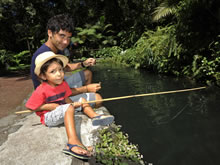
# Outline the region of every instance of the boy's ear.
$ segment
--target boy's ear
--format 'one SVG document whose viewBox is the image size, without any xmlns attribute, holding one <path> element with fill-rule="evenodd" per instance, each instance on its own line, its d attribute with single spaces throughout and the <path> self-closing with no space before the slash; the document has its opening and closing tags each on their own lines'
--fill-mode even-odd
<svg viewBox="0 0 220 165">
<path fill-rule="evenodd" d="M 45 81 L 46 80 L 46 76 L 45 75 L 41 73 L 39 76 L 40 78 L 41 79 Z"/>
</svg>

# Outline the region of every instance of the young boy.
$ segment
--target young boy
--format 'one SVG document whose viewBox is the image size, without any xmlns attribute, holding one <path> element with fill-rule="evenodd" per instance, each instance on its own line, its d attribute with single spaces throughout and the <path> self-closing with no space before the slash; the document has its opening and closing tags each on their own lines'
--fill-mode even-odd
<svg viewBox="0 0 220 165">
<path fill-rule="evenodd" d="M 67 149 L 62 150 L 65 153 L 81 159 L 88 159 L 91 155 L 87 148 L 81 143 L 77 136 L 75 128 L 74 118 L 74 114 L 76 110 L 82 110 L 86 115 L 92 119 L 92 125 L 108 125 L 112 123 L 115 118 L 111 115 L 99 115 L 91 108 L 89 104 L 83 102 L 87 101 L 83 98 L 81 98 L 81 102 L 73 102 L 69 97 L 72 93 L 70 88 L 64 80 L 64 72 L 63 68 L 68 64 L 68 58 L 62 55 L 55 55 L 52 51 L 48 51 L 41 54 L 36 58 L 35 63 L 36 66 L 34 72 L 42 82 L 32 94 L 26 104 L 26 107 L 37 112 L 35 113 L 40 117 L 41 123 L 49 127 L 57 126 L 63 123 L 65 124 L 66 131 L 68 139 Z"/>
</svg>

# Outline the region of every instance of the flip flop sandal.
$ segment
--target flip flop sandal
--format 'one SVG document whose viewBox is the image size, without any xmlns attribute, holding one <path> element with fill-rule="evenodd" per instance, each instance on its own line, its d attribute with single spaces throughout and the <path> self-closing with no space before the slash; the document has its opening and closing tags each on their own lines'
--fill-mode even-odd
<svg viewBox="0 0 220 165">
<path fill-rule="evenodd" d="M 81 154 L 79 154 L 71 150 L 73 147 L 79 147 L 85 150 L 87 150 L 87 148 L 83 146 L 79 145 L 76 145 L 68 144 L 66 145 L 70 148 L 68 149 L 63 149 L 63 153 L 68 154 L 66 155 L 70 155 L 76 158 L 81 159 L 87 160 L 90 159 L 90 156 L 85 155 Z"/>
</svg>

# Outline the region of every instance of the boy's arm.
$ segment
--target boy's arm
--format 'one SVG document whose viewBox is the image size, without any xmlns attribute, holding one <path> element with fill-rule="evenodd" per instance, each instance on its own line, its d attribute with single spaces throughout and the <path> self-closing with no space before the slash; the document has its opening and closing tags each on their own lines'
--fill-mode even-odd
<svg viewBox="0 0 220 165">
<path fill-rule="evenodd" d="M 72 103 L 72 104 L 74 107 L 75 108 L 82 106 L 81 102 L 74 102 L 68 97 L 66 98 L 65 99 L 66 103 L 69 104 L 67 103 Z"/>
<path fill-rule="evenodd" d="M 47 104 L 43 104 L 38 108 L 35 110 L 33 111 L 39 111 L 48 110 L 52 111 L 52 110 L 56 109 L 57 106 L 58 108 L 59 104 L 53 103 L 49 103 Z"/>
<path fill-rule="evenodd" d="M 68 103 L 73 103 L 73 102 L 68 96 L 66 99 L 65 97 L 65 101 L 68 105 Z"/>
</svg>

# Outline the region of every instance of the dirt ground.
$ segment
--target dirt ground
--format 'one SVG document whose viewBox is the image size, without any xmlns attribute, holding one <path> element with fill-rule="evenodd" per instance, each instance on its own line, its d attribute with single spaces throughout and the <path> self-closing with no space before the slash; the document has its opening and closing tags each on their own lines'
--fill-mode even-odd
<svg viewBox="0 0 220 165">
<path fill-rule="evenodd" d="M 14 113 L 16 111 L 22 110 L 21 107 L 21 106 L 23 102 L 33 90 L 33 87 L 30 75 L 26 74 L 12 74 L 5 76 L 1 76 L 0 79 L 0 118 L 7 116 Z"/>
</svg>

